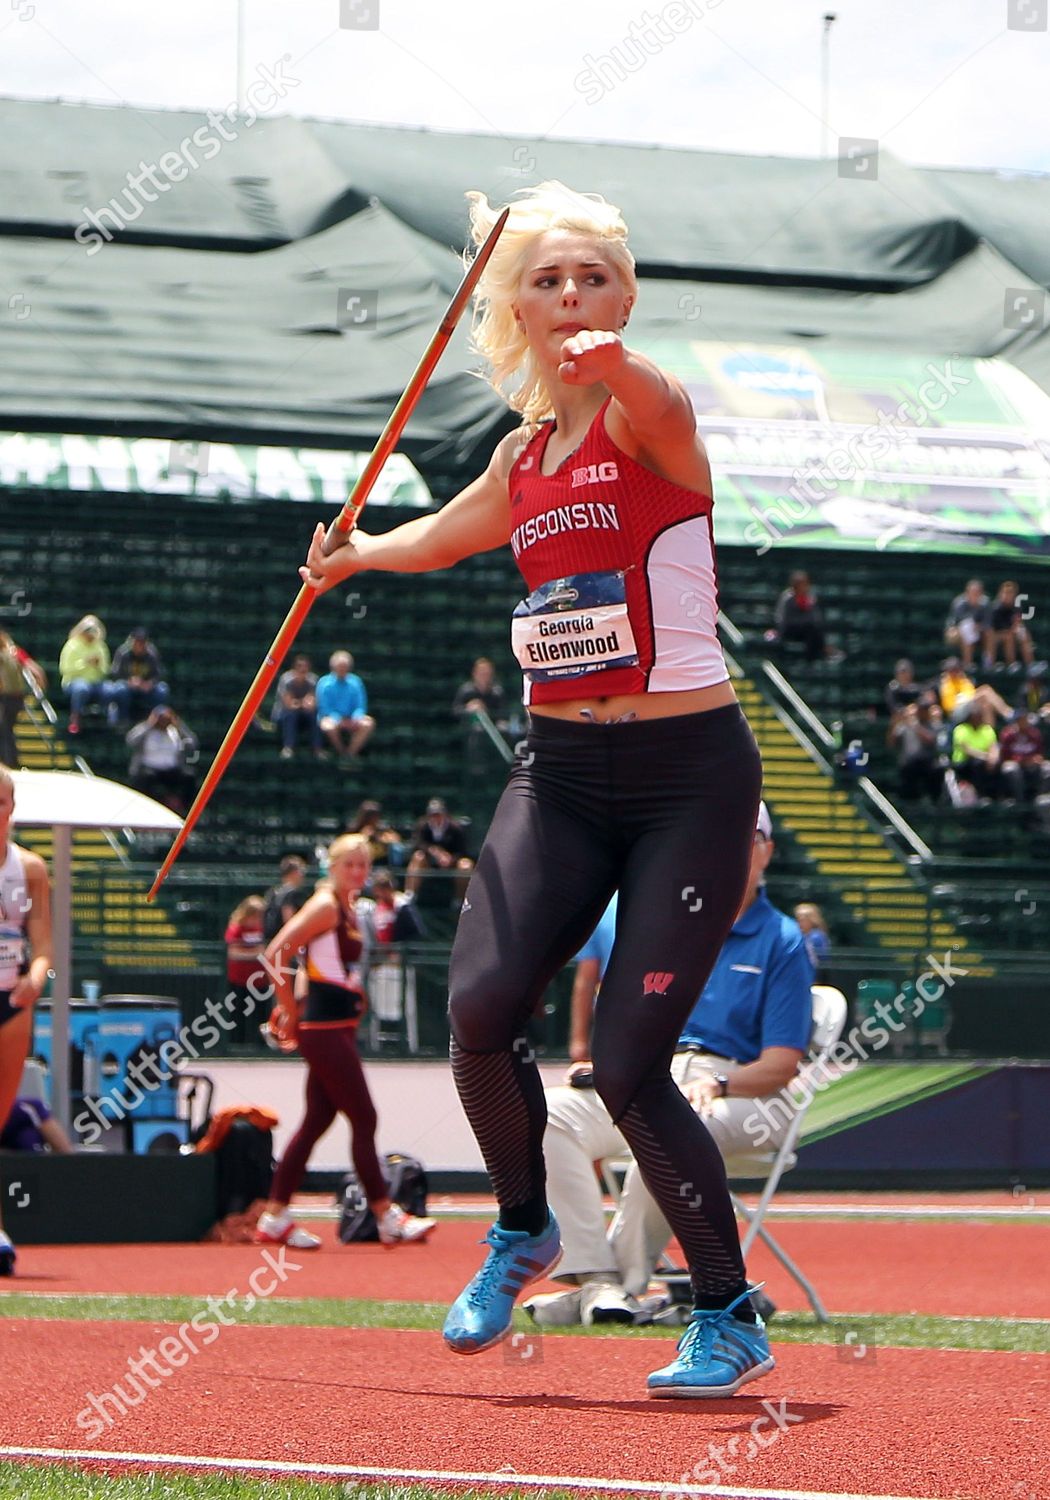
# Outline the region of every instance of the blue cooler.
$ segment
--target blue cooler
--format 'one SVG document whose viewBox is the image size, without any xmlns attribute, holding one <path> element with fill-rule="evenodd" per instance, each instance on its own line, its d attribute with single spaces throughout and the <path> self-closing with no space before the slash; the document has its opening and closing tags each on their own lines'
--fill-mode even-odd
<svg viewBox="0 0 1050 1500">
<path fill-rule="evenodd" d="M 100 1003 L 97 1031 L 85 1053 L 84 1070 L 84 1094 L 100 1102 L 112 1097 L 114 1107 L 136 1119 L 151 1118 L 173 1119 L 177 1112 L 177 1084 L 175 1075 L 163 1082 L 156 1082 L 157 1073 L 148 1068 L 138 1085 L 128 1074 L 129 1065 L 151 1054 L 161 1072 L 171 1065 L 158 1057 L 160 1044 L 179 1038 L 182 1016 L 176 1000 L 146 996 L 107 996 Z M 144 1096 L 136 1103 L 139 1090 Z M 125 1110 L 123 1100 L 131 1106 Z"/>
<path fill-rule="evenodd" d="M 85 1059 L 86 1053 L 94 1045 L 99 1023 L 99 1003 L 72 999 L 69 1003 L 69 1026 L 70 1060 L 69 1083 L 71 1103 L 77 1105 L 83 1099 Z M 39 1061 L 44 1071 L 47 1091 L 47 1103 L 51 1104 L 52 1032 L 52 1006 L 50 1001 L 43 1001 L 34 1006 L 34 1031 L 31 1055 Z"/>
<path fill-rule="evenodd" d="M 130 1121 L 131 1148 L 134 1154 L 174 1154 L 179 1152 L 181 1146 L 189 1142 L 189 1121 L 182 1119 L 144 1119 L 140 1112 Z"/>
</svg>

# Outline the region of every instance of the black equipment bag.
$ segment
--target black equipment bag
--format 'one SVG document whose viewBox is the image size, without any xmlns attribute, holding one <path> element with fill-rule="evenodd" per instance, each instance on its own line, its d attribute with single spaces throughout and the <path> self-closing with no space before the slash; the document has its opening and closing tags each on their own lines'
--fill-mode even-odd
<svg viewBox="0 0 1050 1500">
<path fill-rule="evenodd" d="M 273 1168 L 273 1131 L 261 1129 L 245 1119 L 234 1119 L 224 1139 L 216 1151 L 216 1219 L 221 1220 L 231 1213 L 244 1213 L 255 1201 L 269 1199 Z"/>
<path fill-rule="evenodd" d="M 394 1152 L 386 1154 L 384 1166 L 389 1185 L 389 1197 L 411 1215 L 421 1217 L 426 1215 L 428 1183 L 425 1168 L 418 1159 L 403 1153 Z M 376 1220 L 355 1172 L 351 1170 L 343 1180 L 342 1209 L 338 1233 L 341 1243 L 377 1242 L 379 1237 Z"/>
</svg>

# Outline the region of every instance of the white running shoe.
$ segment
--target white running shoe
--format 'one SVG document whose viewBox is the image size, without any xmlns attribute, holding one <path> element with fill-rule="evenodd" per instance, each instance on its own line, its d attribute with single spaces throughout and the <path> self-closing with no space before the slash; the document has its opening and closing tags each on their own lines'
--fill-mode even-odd
<svg viewBox="0 0 1050 1500">
<path fill-rule="evenodd" d="M 322 1242 L 320 1238 L 297 1225 L 286 1211 L 281 1216 L 263 1212 L 257 1223 L 254 1237 L 257 1244 L 281 1244 L 297 1250 L 318 1250 Z"/>
<path fill-rule="evenodd" d="M 436 1224 L 435 1219 L 418 1217 L 409 1214 L 398 1204 L 393 1202 L 377 1223 L 380 1242 L 388 1246 L 425 1240 Z"/>
</svg>

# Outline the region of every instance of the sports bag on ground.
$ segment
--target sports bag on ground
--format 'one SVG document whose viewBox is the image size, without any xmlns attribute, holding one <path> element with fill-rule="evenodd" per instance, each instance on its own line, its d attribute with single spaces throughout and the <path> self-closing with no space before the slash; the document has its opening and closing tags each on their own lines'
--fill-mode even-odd
<svg viewBox="0 0 1050 1500">
<path fill-rule="evenodd" d="M 395 1152 L 386 1154 L 384 1168 L 389 1185 L 389 1197 L 409 1214 L 419 1217 L 426 1216 L 428 1183 L 425 1168 L 419 1160 L 407 1154 Z M 355 1172 L 351 1170 L 343 1180 L 342 1209 L 338 1233 L 340 1241 L 345 1244 L 357 1242 L 375 1242 L 379 1239 L 377 1224 Z"/>
</svg>

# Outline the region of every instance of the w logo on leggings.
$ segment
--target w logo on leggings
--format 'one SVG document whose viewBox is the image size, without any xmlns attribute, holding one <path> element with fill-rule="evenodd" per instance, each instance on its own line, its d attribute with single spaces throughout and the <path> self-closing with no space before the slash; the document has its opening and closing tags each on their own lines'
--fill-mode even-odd
<svg viewBox="0 0 1050 1500">
<path fill-rule="evenodd" d="M 661 995 L 665 994 L 674 977 L 673 973 L 654 971 L 645 974 L 643 982 L 644 995 L 648 996 L 655 993 Z"/>
</svg>

